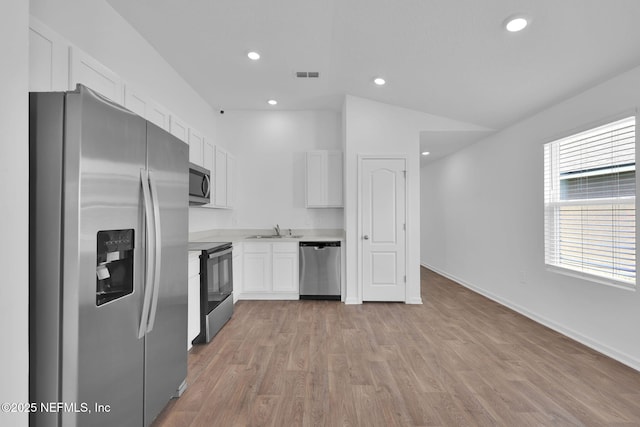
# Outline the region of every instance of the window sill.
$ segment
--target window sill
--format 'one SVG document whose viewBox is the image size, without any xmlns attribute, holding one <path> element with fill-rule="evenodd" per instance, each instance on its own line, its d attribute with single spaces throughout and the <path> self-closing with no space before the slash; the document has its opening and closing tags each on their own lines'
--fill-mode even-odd
<svg viewBox="0 0 640 427">
<path fill-rule="evenodd" d="M 598 276 L 583 272 L 573 270 L 553 265 L 545 264 L 546 270 L 552 272 L 568 276 L 611 287 L 628 291 L 635 292 L 636 290 L 636 285 L 625 282 L 619 281 Z"/>
</svg>

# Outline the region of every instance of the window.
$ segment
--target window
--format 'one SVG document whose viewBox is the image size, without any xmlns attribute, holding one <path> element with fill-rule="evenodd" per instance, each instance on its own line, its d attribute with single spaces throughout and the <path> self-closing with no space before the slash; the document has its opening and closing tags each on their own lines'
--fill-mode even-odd
<svg viewBox="0 0 640 427">
<path fill-rule="evenodd" d="M 635 164 L 635 117 L 629 117 L 545 144 L 544 149 L 545 177 L 544 185 L 545 219 L 545 264 L 577 272 L 582 276 L 596 280 L 633 287 L 636 279 L 636 226 L 635 201 L 636 187 Z"/>
</svg>

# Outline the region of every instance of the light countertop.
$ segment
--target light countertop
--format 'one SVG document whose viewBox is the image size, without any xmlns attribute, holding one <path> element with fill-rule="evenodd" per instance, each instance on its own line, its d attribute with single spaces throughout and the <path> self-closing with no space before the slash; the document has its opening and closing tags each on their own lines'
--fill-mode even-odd
<svg viewBox="0 0 640 427">
<path fill-rule="evenodd" d="M 223 242 L 223 241 L 235 243 L 246 242 L 298 242 L 321 241 L 344 241 L 344 230 L 340 229 L 296 229 L 292 230 L 292 235 L 301 237 L 288 237 L 288 229 L 282 228 L 281 233 L 284 237 L 276 238 L 253 238 L 250 236 L 263 235 L 270 235 L 274 234 L 273 229 L 218 229 L 206 230 L 195 232 L 189 232 L 189 242 L 205 242 L 209 241 L 216 242 Z"/>
</svg>

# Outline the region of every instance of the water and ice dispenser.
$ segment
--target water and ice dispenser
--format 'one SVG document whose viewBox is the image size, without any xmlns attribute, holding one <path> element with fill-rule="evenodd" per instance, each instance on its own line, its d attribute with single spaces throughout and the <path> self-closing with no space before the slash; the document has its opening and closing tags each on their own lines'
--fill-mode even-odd
<svg viewBox="0 0 640 427">
<path fill-rule="evenodd" d="M 125 229 L 123 230 L 112 230 L 98 231 L 97 236 L 96 287 L 96 305 L 99 306 L 132 293 L 133 292 L 134 268 L 134 229 Z"/>
</svg>

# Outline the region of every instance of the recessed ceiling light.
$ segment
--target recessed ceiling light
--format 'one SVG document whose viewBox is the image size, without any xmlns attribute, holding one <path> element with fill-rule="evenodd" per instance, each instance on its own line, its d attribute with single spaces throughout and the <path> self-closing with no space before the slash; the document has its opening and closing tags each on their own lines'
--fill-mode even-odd
<svg viewBox="0 0 640 427">
<path fill-rule="evenodd" d="M 375 78 L 374 81 L 375 84 L 380 86 L 385 85 L 386 81 L 383 78 L 379 77 L 377 78 Z"/>
<path fill-rule="evenodd" d="M 529 21 L 525 17 L 519 16 L 512 16 L 505 21 L 505 28 L 510 32 L 517 32 L 523 30 L 528 25 Z"/>
<path fill-rule="evenodd" d="M 256 60 L 260 59 L 260 55 L 258 52 L 252 51 L 247 54 L 248 58 L 255 61 Z"/>
<path fill-rule="evenodd" d="M 425 151 L 421 153 L 423 156 L 426 156 L 430 154 L 430 152 L 426 151 Z"/>
<path fill-rule="evenodd" d="M 271 99 L 267 101 L 268 104 L 273 106 L 277 105 L 278 102 L 276 101 L 277 100 Z"/>
</svg>

